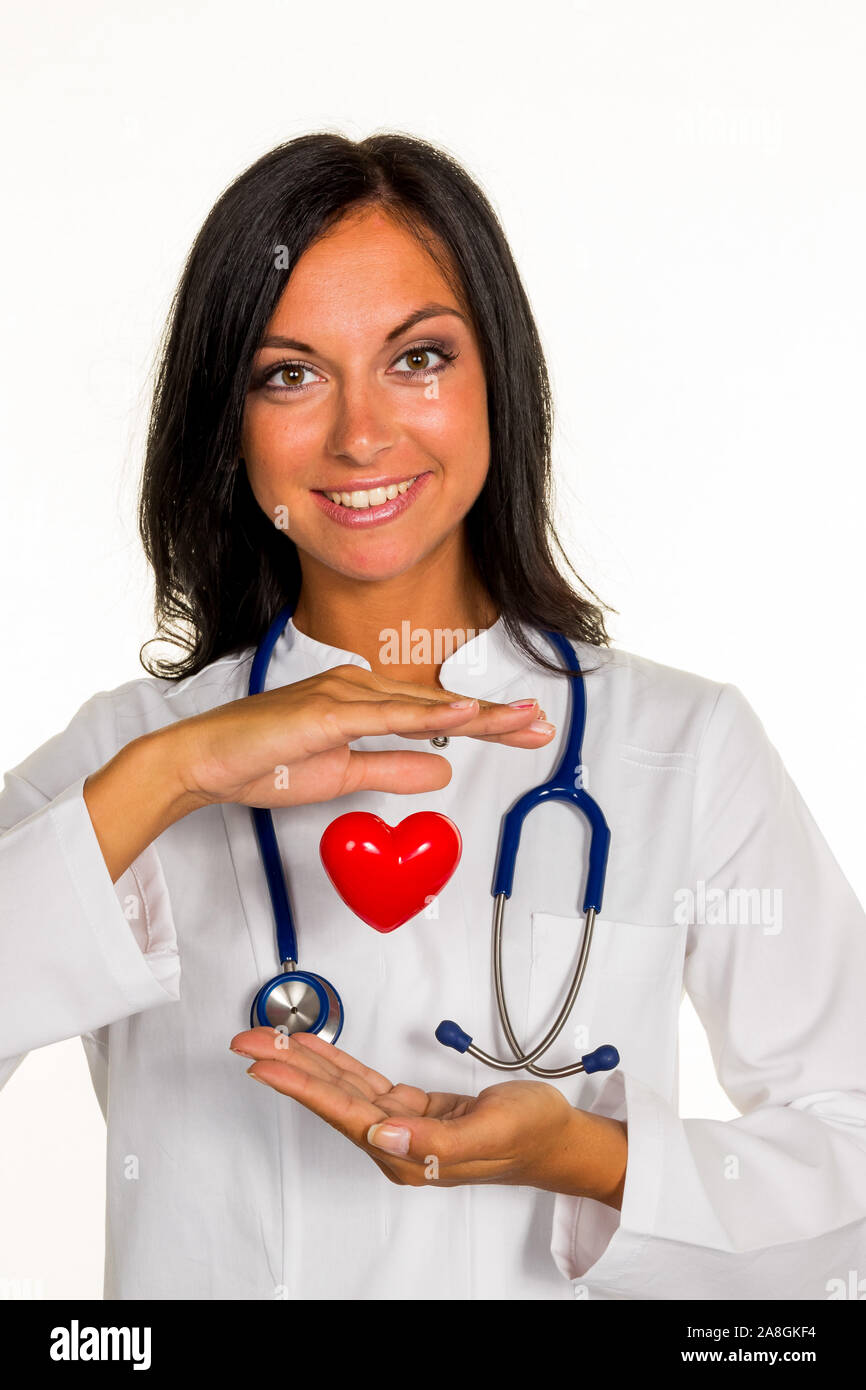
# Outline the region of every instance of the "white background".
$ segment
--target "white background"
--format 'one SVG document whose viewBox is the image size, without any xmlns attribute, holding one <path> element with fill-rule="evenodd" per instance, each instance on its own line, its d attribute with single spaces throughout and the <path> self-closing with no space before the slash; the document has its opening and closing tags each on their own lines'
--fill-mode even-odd
<svg viewBox="0 0 866 1390">
<path fill-rule="evenodd" d="M 856 0 L 597 0 L 581 3 L 390 6 L 205 3 L 37 2 L 6 8 L 0 40 L 4 196 L 0 389 L 3 473 L 0 542 L 3 666 L 0 767 L 10 768 L 64 725 L 88 695 L 142 675 L 137 650 L 151 634 L 149 580 L 136 536 L 134 506 L 155 344 L 187 249 L 215 197 L 251 161 L 285 138 L 321 128 L 360 138 L 379 130 L 400 129 L 447 147 L 491 196 L 519 264 L 549 359 L 558 410 L 556 457 L 561 525 L 578 572 L 621 614 L 610 622 L 616 645 L 739 687 L 756 709 L 859 897 L 866 898 L 863 852 L 863 451 L 866 11 Z M 32 1280 L 45 1297 L 102 1297 L 104 1129 L 77 1039 L 30 1054 L 3 1092 L 0 1158 L 0 1280 Z M 682 1112 L 726 1118 L 735 1112 L 715 1082 L 705 1042 L 690 1008 L 684 1010 Z"/>
</svg>

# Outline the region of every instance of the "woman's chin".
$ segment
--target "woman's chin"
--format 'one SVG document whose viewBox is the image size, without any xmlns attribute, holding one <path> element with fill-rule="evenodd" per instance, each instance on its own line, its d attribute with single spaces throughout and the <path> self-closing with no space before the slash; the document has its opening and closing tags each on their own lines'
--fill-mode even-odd
<svg viewBox="0 0 866 1390">
<path fill-rule="evenodd" d="M 430 539 L 420 537 L 395 539 L 351 533 L 344 536 L 336 543 L 331 539 L 325 545 L 319 537 L 318 543 L 306 543 L 301 538 L 295 541 L 301 557 L 308 556 L 316 563 L 349 578 L 367 581 L 382 581 L 395 578 L 408 572 L 431 551 Z"/>
</svg>

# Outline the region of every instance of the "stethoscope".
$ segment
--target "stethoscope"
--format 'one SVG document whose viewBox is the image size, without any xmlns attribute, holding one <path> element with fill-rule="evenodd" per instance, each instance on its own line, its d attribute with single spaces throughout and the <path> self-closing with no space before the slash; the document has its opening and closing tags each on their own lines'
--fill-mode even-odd
<svg viewBox="0 0 866 1390">
<path fill-rule="evenodd" d="M 600 807 L 579 784 L 575 774 L 582 768 L 582 746 L 586 720 L 586 697 L 581 669 L 571 644 L 557 632 L 543 633 L 554 646 L 572 675 L 570 725 L 563 757 L 548 781 L 524 793 L 503 818 L 492 891 L 494 899 L 493 966 L 496 1001 L 502 1026 L 515 1060 L 506 1062 L 483 1052 L 455 1022 L 444 1019 L 435 1030 L 437 1041 L 503 1072 L 526 1069 L 537 1076 L 555 1077 L 609 1070 L 620 1064 L 616 1047 L 604 1044 L 567 1066 L 547 1070 L 535 1064 L 561 1033 L 575 1003 L 586 970 L 596 917 L 601 908 L 611 834 Z M 584 929 L 579 956 L 566 998 L 550 1030 L 538 1045 L 524 1054 L 511 1025 L 503 988 L 501 948 L 505 901 L 511 895 L 522 824 L 529 812 L 544 801 L 563 800 L 573 804 L 588 821 L 591 835 L 583 909 Z M 281 973 L 264 983 L 253 1001 L 249 1026 L 268 1026 L 287 1033 L 312 1032 L 331 1044 L 339 1037 L 345 1017 L 342 1002 L 334 986 L 322 976 L 298 968 L 297 938 L 271 812 L 263 808 L 252 808 L 252 816 L 272 904 Z M 249 680 L 249 695 L 262 693 L 272 652 L 295 608 L 292 603 L 279 610 L 255 653 Z"/>
</svg>

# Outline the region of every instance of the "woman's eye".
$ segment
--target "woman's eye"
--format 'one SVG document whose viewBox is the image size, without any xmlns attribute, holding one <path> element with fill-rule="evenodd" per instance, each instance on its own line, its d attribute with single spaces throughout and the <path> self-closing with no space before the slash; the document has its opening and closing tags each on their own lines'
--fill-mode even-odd
<svg viewBox="0 0 866 1390">
<path fill-rule="evenodd" d="M 441 349 L 430 346 L 411 347 L 397 359 L 397 363 L 405 360 L 409 364 L 408 369 L 404 374 L 413 376 L 426 374 L 431 371 L 440 371 L 447 361 L 451 359 L 451 355 L 446 353 Z M 444 360 L 439 363 L 435 363 L 430 360 L 435 356 Z"/>
<path fill-rule="evenodd" d="M 266 380 L 264 384 L 277 389 L 290 390 L 303 389 L 311 383 L 304 380 L 306 373 L 315 376 L 312 368 L 300 362 L 282 364 L 273 370 Z"/>
</svg>

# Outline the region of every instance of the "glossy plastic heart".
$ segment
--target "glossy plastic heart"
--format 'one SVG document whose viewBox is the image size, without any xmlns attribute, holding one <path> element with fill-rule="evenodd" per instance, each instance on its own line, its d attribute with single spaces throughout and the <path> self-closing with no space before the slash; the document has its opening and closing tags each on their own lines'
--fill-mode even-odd
<svg viewBox="0 0 866 1390">
<path fill-rule="evenodd" d="M 452 876 L 462 854 L 462 838 L 456 825 L 448 817 L 436 812 L 424 811 L 412 814 L 393 828 L 379 816 L 368 812 L 348 812 L 329 824 L 320 840 L 320 856 L 327 875 L 345 904 L 370 926 L 382 933 L 390 932 L 421 912 Z"/>
</svg>

